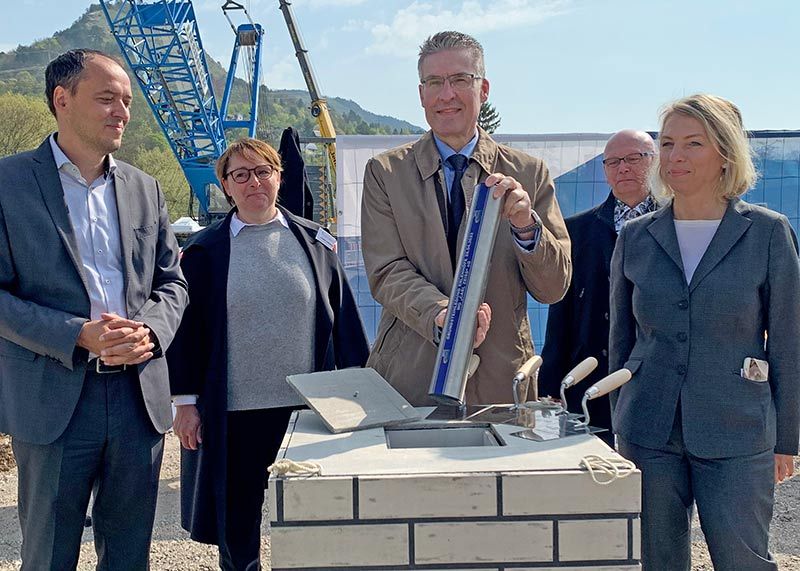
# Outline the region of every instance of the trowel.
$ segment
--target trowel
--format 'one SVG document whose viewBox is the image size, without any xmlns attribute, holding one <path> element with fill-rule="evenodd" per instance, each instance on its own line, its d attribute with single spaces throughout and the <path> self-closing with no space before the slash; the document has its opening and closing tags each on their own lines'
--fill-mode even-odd
<svg viewBox="0 0 800 571">
<path fill-rule="evenodd" d="M 533 426 L 512 434 L 514 436 L 525 439 L 539 441 L 546 441 L 576 435 L 590 434 L 607 430 L 603 428 L 594 427 L 590 425 L 590 417 L 587 405 L 588 401 L 604 395 L 618 388 L 630 380 L 632 373 L 626 369 L 620 369 L 592 385 L 585 393 L 582 400 L 582 408 L 584 412 L 582 421 L 577 418 L 570 418 L 570 415 L 554 413 L 550 411 L 538 411 L 535 415 L 535 421 Z"/>
</svg>

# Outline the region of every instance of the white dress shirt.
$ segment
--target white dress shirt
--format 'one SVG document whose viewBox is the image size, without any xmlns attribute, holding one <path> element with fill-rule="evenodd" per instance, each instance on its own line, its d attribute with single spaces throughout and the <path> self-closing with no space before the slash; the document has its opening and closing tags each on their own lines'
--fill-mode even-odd
<svg viewBox="0 0 800 571">
<path fill-rule="evenodd" d="M 89 296 L 92 320 L 99 320 L 101 313 L 114 313 L 127 319 L 122 249 L 114 179 L 116 164 L 109 154 L 106 173 L 90 183 L 84 180 L 80 172 L 59 147 L 54 134 L 49 139 L 64 194 L 65 202 L 77 242 Z"/>
</svg>

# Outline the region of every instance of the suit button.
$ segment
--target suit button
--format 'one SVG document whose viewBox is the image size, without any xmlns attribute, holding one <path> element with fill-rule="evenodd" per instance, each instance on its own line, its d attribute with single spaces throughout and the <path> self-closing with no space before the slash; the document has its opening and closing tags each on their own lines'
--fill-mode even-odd
<svg viewBox="0 0 800 571">
<path fill-rule="evenodd" d="M 677 374 L 682 376 L 686 374 L 687 370 L 687 367 L 682 364 L 677 366 L 676 370 Z"/>
<path fill-rule="evenodd" d="M 604 315 L 604 319 L 607 320 L 609 320 L 609 314 L 607 311 Z"/>
<path fill-rule="evenodd" d="M 688 340 L 688 336 L 686 332 L 681 332 L 677 333 L 676 337 L 679 342 L 685 342 Z"/>
<path fill-rule="evenodd" d="M 608 351 L 605 349 L 604 348 L 601 352 L 601 353 L 603 357 L 607 357 L 608 355 Z"/>
<path fill-rule="evenodd" d="M 689 305 L 687 300 L 682 300 L 677 304 L 679 308 L 683 310 L 687 309 Z"/>
</svg>

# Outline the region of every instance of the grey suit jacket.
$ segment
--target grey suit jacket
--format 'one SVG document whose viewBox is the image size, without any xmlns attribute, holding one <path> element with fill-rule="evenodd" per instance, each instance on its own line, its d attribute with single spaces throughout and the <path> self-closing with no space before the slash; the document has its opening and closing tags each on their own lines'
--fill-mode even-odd
<svg viewBox="0 0 800 571">
<path fill-rule="evenodd" d="M 735 199 L 730 202 L 717 231 L 690 282 L 686 284 L 671 206 L 625 224 L 619 236 L 611 264 L 611 294 L 610 371 L 624 366 L 633 372 L 633 379 L 619 390 L 613 413 L 614 431 L 627 440 L 644 447 L 661 448 L 667 443 L 679 401 L 681 407 L 683 436 L 687 450 L 698 457 L 715 458 L 748 455 L 774 448 L 776 453 L 797 454 L 800 426 L 800 276 L 796 240 L 786 216 Z M 766 359 L 770 366 L 768 383 L 745 380 L 739 372 L 746 357 Z M 765 348 L 765 332 L 770 336 Z"/>
<path fill-rule="evenodd" d="M 0 431 L 26 442 L 47 445 L 64 432 L 80 396 L 89 354 L 75 344 L 82 325 L 90 317 L 90 304 L 81 261 L 49 141 L 45 140 L 39 149 L 0 159 Z M 137 368 L 144 401 L 154 427 L 164 433 L 171 424 L 170 393 L 166 363 L 163 354 L 174 336 L 187 300 L 187 287 L 178 264 L 178 251 L 158 182 L 139 170 L 118 160 L 115 183 L 120 226 L 128 317 L 144 322 L 157 338 L 158 354 Z"/>
</svg>

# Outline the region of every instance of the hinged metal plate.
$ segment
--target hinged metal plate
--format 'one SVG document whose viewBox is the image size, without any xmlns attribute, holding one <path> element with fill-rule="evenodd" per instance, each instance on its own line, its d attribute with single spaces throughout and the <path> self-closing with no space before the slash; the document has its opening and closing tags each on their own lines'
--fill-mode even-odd
<svg viewBox="0 0 800 571">
<path fill-rule="evenodd" d="M 309 407 L 315 411 L 329 430 L 334 433 L 339 433 L 420 420 L 426 417 L 430 409 L 416 409 L 410 404 L 372 368 L 352 368 L 339 370 L 287 376 L 287 381 L 299 394 Z"/>
</svg>

